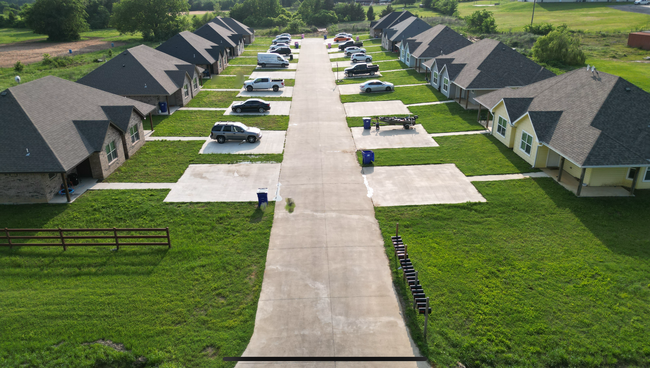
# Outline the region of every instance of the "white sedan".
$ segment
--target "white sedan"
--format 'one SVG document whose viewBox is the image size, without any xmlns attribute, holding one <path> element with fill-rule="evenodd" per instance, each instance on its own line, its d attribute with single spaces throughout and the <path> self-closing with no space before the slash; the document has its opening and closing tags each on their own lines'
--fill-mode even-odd
<svg viewBox="0 0 650 368">
<path fill-rule="evenodd" d="M 636 5 L 646 5 L 650 4 L 650 1 L 646 0 L 637 0 L 633 3 Z"/>
<path fill-rule="evenodd" d="M 372 61 L 372 57 L 371 55 L 367 55 L 363 53 L 356 53 L 351 56 L 351 61 L 352 63 L 363 62 L 370 62 Z"/>
<path fill-rule="evenodd" d="M 381 80 L 370 80 L 360 85 L 360 90 L 361 92 L 384 91 L 390 91 L 394 90 L 394 86 L 392 83 L 380 81 Z"/>
</svg>

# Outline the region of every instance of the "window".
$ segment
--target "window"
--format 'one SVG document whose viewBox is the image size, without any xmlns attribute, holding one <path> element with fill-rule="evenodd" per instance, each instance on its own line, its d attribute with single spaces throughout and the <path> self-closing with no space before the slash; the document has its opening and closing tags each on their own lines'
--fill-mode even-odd
<svg viewBox="0 0 650 368">
<path fill-rule="evenodd" d="M 110 143 L 106 145 L 105 150 L 107 157 L 109 163 L 113 162 L 117 157 L 117 153 L 115 143 L 115 141 L 111 141 Z"/>
<path fill-rule="evenodd" d="M 57 174 L 55 173 L 49 173 L 48 175 L 50 180 L 52 180 L 57 177 Z"/>
<path fill-rule="evenodd" d="M 222 127 L 223 126 L 216 125 L 218 126 L 213 126 L 212 130 L 213 132 L 217 132 L 221 131 Z"/>
<path fill-rule="evenodd" d="M 500 116 L 498 118 L 497 133 L 503 137 L 505 137 L 506 133 L 506 129 L 507 121 L 506 119 Z"/>
<path fill-rule="evenodd" d="M 133 144 L 140 140 L 139 131 L 138 127 L 139 126 L 135 125 L 131 127 L 130 127 L 129 131 L 131 139 L 132 144 Z"/>
<path fill-rule="evenodd" d="M 647 167 L 646 170 L 643 180 L 645 182 L 650 182 L 650 167 Z"/>
<path fill-rule="evenodd" d="M 437 85 L 438 83 L 438 73 L 439 72 L 435 71 L 433 73 L 433 83 Z"/>
<path fill-rule="evenodd" d="M 198 87 L 198 80 L 195 76 L 193 79 L 193 85 L 194 89 L 197 89 Z"/>
<path fill-rule="evenodd" d="M 448 78 L 444 78 L 443 83 L 443 91 L 447 92 L 449 87 L 449 82 Z"/>
<path fill-rule="evenodd" d="M 234 126 L 233 128 L 235 132 L 240 133 L 244 133 L 244 129 L 240 127 Z"/>
<path fill-rule="evenodd" d="M 522 131 L 522 136 L 520 145 L 520 149 L 530 156 L 532 148 L 532 143 L 533 139 L 531 135 L 530 135 L 524 131 Z"/>
<path fill-rule="evenodd" d="M 408 52 L 406 55 L 406 63 L 410 63 L 410 55 Z"/>
<path fill-rule="evenodd" d="M 185 97 L 189 96 L 189 89 L 187 84 L 185 84 L 183 88 L 184 92 L 184 95 Z"/>
<path fill-rule="evenodd" d="M 231 126 L 228 125 L 226 126 L 223 127 L 223 132 L 231 132 Z"/>
<path fill-rule="evenodd" d="M 636 175 L 636 168 L 631 168 L 628 170 L 627 179 L 632 180 L 633 180 L 635 175 Z"/>
</svg>

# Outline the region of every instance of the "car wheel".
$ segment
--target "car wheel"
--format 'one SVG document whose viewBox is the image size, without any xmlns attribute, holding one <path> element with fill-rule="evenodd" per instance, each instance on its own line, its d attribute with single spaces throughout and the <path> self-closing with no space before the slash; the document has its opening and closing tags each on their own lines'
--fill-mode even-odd
<svg viewBox="0 0 650 368">
<path fill-rule="evenodd" d="M 369 93 L 372 91 L 371 88 L 366 88 L 366 92 Z"/>
<path fill-rule="evenodd" d="M 223 136 L 217 136 L 217 142 L 221 144 L 222 144 L 226 142 L 226 138 Z"/>
<path fill-rule="evenodd" d="M 406 128 L 407 130 L 410 129 L 410 125 L 409 124 L 405 124 L 403 125 L 405 130 Z"/>
<path fill-rule="evenodd" d="M 391 87 L 386 87 L 386 91 L 391 91 Z"/>
<path fill-rule="evenodd" d="M 373 71 L 371 71 L 370 74 L 372 76 L 376 73 Z"/>
<path fill-rule="evenodd" d="M 276 92 L 280 89 L 279 88 L 276 84 L 276 86 L 273 86 L 273 91 Z"/>
<path fill-rule="evenodd" d="M 247 86 L 247 88 L 246 88 L 248 92 L 252 92 L 253 91 L 253 87 L 251 86 Z"/>
<path fill-rule="evenodd" d="M 260 106 L 259 111 L 260 113 L 264 113 L 265 112 L 264 108 L 261 108 Z"/>
<path fill-rule="evenodd" d="M 256 137 L 254 136 L 248 136 L 247 139 L 248 143 L 255 143 L 256 141 Z"/>
<path fill-rule="evenodd" d="M 261 66 L 263 68 L 267 67 L 266 66 L 266 63 L 262 63 Z"/>
<path fill-rule="evenodd" d="M 236 108 L 236 110 L 234 110 L 238 113 L 241 113 L 242 112 L 241 108 Z"/>
<path fill-rule="evenodd" d="M 370 62 L 372 60 L 370 58 L 366 58 L 366 62 Z"/>
</svg>

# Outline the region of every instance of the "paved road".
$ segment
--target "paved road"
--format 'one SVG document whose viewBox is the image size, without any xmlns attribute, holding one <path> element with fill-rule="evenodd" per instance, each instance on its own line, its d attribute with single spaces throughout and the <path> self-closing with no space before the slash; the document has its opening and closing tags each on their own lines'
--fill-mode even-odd
<svg viewBox="0 0 650 368">
<path fill-rule="evenodd" d="M 392 284 L 388 261 L 383 248 L 383 241 L 355 154 L 355 146 L 345 119 L 345 112 L 339 99 L 330 62 L 322 39 L 305 39 L 303 44 L 296 80 L 284 155 L 280 177 L 282 200 L 276 206 L 263 284 L 256 317 L 255 331 L 243 356 L 414 356 L 414 349 L 411 345 Z M 416 367 L 415 363 L 330 363 L 268 364 L 274 367 Z M 295 209 L 291 214 L 284 209 L 287 197 L 295 201 Z M 238 363 L 238 367 L 252 366 L 260 367 L 266 364 Z"/>
</svg>

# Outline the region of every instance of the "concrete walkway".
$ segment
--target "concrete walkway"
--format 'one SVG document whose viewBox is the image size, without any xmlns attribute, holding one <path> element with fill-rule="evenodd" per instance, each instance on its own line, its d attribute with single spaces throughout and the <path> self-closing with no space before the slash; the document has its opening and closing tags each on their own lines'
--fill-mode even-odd
<svg viewBox="0 0 650 368">
<path fill-rule="evenodd" d="M 491 181 L 515 180 L 527 178 L 535 178 L 550 177 L 544 172 L 532 172 L 530 173 L 511 174 L 493 175 L 489 175 L 473 176 L 467 177 L 470 182 Z"/>
<path fill-rule="evenodd" d="M 437 133 L 429 134 L 432 138 L 439 137 L 449 136 L 466 135 L 487 134 L 491 133 L 490 132 L 489 130 L 475 130 L 473 131 L 467 131 L 453 132 Z"/>
<path fill-rule="evenodd" d="M 439 104 L 452 103 L 456 101 L 452 100 L 447 100 L 445 101 L 427 102 L 423 103 L 419 103 L 406 105 L 407 107 L 416 106 L 420 106 L 435 105 Z"/>
<path fill-rule="evenodd" d="M 191 111 L 225 111 L 229 109 L 227 108 L 219 108 L 199 107 L 183 107 L 178 110 Z"/>
<path fill-rule="evenodd" d="M 419 354 L 411 344 L 392 283 L 388 260 L 385 254 L 383 241 L 355 154 L 355 146 L 348 127 L 322 39 L 305 39 L 299 65 L 279 184 L 281 200 L 277 200 L 264 277 L 256 318 L 254 333 L 243 356 L 255 357 L 272 356 L 300 356 L 304 357 L 333 356 L 412 356 Z M 343 362 L 265 363 L 240 363 L 236 367 L 383 367 L 387 368 L 416 367 L 414 362 L 366 363 Z M 291 198 L 295 204 L 292 214 L 285 209 L 286 198 Z"/>
<path fill-rule="evenodd" d="M 98 183 L 93 186 L 88 190 L 118 190 L 149 189 L 173 189 L 176 183 Z"/>
</svg>

